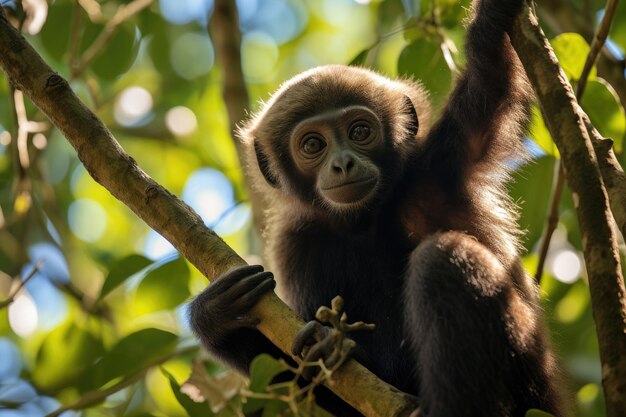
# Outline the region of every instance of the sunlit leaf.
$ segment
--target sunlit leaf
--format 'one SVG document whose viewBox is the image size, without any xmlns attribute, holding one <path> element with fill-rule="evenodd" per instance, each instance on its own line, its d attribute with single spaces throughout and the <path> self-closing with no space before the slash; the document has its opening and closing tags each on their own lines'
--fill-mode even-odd
<svg viewBox="0 0 626 417">
<path fill-rule="evenodd" d="M 367 48 L 359 53 L 349 64 L 349 65 L 354 66 L 361 66 L 365 65 L 365 62 L 368 55 L 370 51 L 370 48 Z"/>
<path fill-rule="evenodd" d="M 254 392 L 263 393 L 274 377 L 288 369 L 285 363 L 278 360 L 267 354 L 261 354 L 254 359 L 250 366 L 250 382 L 249 389 Z M 251 398 L 247 402 L 244 407 L 244 412 L 249 413 L 258 410 L 266 404 L 267 400 Z"/>
<path fill-rule="evenodd" d="M 95 336 L 89 331 L 72 322 L 69 321 L 55 329 L 47 335 L 38 352 L 32 377 L 36 385 L 42 388 L 51 389 L 72 385 L 80 373 L 89 368 L 104 350 L 101 340 Z"/>
<path fill-rule="evenodd" d="M 145 268 L 153 262 L 142 255 L 132 254 L 121 259 L 112 265 L 102 287 L 99 298 L 102 299 L 113 290 L 123 283 L 127 279 L 138 272 Z"/>
<path fill-rule="evenodd" d="M 582 107 L 589 116 L 593 124 L 603 136 L 610 138 L 614 141 L 615 151 L 620 152 L 622 148 L 623 139 L 626 132 L 626 114 L 613 87 L 605 81 L 601 79 L 588 81 L 582 100 Z"/>
<path fill-rule="evenodd" d="M 452 74 L 445 60 L 439 44 L 427 39 L 418 39 L 403 49 L 398 60 L 398 71 L 399 75 L 408 76 L 421 81 L 431 94 L 432 100 L 436 103 L 441 101 L 447 94 L 451 88 L 452 82 Z"/>
<path fill-rule="evenodd" d="M 150 327 L 131 334 L 122 339 L 109 351 L 104 354 L 100 360 L 96 362 L 94 366 L 87 371 L 83 377 L 84 382 L 80 388 L 84 390 L 97 389 L 113 379 L 118 377 L 129 376 L 159 360 L 168 356 L 175 348 L 178 338 L 175 334 Z"/>
<path fill-rule="evenodd" d="M 589 45 L 581 35 L 577 33 L 563 33 L 551 40 L 551 44 L 562 68 L 570 80 L 577 80 L 580 76 L 583 70 L 585 61 L 590 49 Z M 595 66 L 591 71 L 588 79 L 593 80 L 596 76 Z"/>
<path fill-rule="evenodd" d="M 165 369 L 161 368 L 161 371 L 168 379 L 174 395 L 179 403 L 186 411 L 190 417 L 210 417 L 214 415 L 209 406 L 206 402 L 195 402 L 187 395 L 181 392 L 181 388 L 172 375 Z"/>
<path fill-rule="evenodd" d="M 551 414 L 537 409 L 532 409 L 528 411 L 527 412 L 525 416 L 526 417 L 555 417 Z"/>
<path fill-rule="evenodd" d="M 190 297 L 189 287 L 190 271 L 186 262 L 181 256 L 150 271 L 142 281 L 137 289 L 133 303 L 134 310 L 139 314 L 144 314 L 174 308 Z"/>
</svg>

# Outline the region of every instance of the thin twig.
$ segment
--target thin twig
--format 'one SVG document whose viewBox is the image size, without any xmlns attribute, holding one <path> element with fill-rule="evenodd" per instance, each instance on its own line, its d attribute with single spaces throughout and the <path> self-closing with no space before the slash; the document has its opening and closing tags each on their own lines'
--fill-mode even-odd
<svg viewBox="0 0 626 417">
<path fill-rule="evenodd" d="M 38 273 L 40 269 L 43 264 L 43 260 L 38 260 L 35 264 L 32 270 L 24 279 L 20 281 L 16 288 L 14 289 L 6 300 L 0 302 L 0 309 L 7 307 L 14 302 L 16 297 L 29 281 Z"/>
<path fill-rule="evenodd" d="M 153 0 L 135 0 L 128 4 L 120 6 L 111 20 L 107 22 L 104 28 L 88 49 L 84 53 L 80 61 L 71 71 L 72 78 L 75 78 L 82 73 L 93 60 L 99 54 L 103 51 L 111 37 L 119 26 L 153 3 Z"/>
<path fill-rule="evenodd" d="M 82 8 L 79 0 L 75 0 L 72 17 L 70 40 L 68 51 L 68 64 L 71 70 L 73 77 L 75 74 L 73 69 L 76 63 L 76 59 L 78 52 L 80 44 L 81 38 L 80 34 L 81 22 L 81 12 Z"/>
<path fill-rule="evenodd" d="M 603 18 L 598 29 L 595 34 L 580 77 L 579 78 L 576 89 L 576 98 L 579 103 L 584 93 L 588 77 L 606 41 L 615 13 L 619 0 L 608 0 Z M 552 196 L 550 212 L 542 244 L 540 251 L 540 255 L 535 275 L 536 282 L 540 282 L 542 277 L 545 263 L 553 234 L 558 224 L 559 216 L 559 204 L 565 180 L 565 175 L 562 162 L 559 162 L 559 168 Z"/>
</svg>

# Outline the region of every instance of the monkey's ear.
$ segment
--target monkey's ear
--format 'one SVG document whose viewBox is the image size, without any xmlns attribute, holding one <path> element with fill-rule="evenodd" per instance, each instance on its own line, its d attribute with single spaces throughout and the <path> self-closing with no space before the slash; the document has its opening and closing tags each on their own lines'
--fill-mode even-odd
<svg viewBox="0 0 626 417">
<path fill-rule="evenodd" d="M 416 135 L 419 129 L 419 121 L 417 113 L 414 105 L 411 99 L 406 95 L 404 95 L 405 105 L 405 112 L 409 117 L 409 121 L 407 125 L 407 129 L 412 137 Z"/>
<path fill-rule="evenodd" d="M 277 188 L 279 187 L 278 179 L 274 173 L 270 170 L 268 157 L 263 151 L 258 143 L 258 142 L 255 138 L 254 145 L 255 153 L 259 168 L 265 179 L 272 187 Z"/>
</svg>

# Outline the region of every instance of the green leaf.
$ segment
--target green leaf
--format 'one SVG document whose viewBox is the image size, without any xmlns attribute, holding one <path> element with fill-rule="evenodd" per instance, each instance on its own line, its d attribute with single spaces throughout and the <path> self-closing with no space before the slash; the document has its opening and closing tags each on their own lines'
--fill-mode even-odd
<svg viewBox="0 0 626 417">
<path fill-rule="evenodd" d="M 551 156 L 545 156 L 531 162 L 517 171 L 515 173 L 513 180 L 509 186 L 509 192 L 512 198 L 520 207 L 520 218 L 518 222 L 521 228 L 526 231 L 523 241 L 525 247 L 529 252 L 533 248 L 536 242 L 541 238 L 547 217 L 547 213 L 551 197 L 552 181 L 554 170 L 555 158 Z"/>
<path fill-rule="evenodd" d="M 540 110 L 537 106 L 532 106 L 531 111 L 530 137 L 548 154 L 558 157 L 559 153 L 552 139 L 552 137 L 546 125 Z"/>
<path fill-rule="evenodd" d="M 582 98 L 581 105 L 590 118 L 593 124 L 603 136 L 613 139 L 614 143 L 614 147 L 617 152 L 621 151 L 624 137 L 626 130 L 626 114 L 613 87 L 605 81 L 601 79 L 588 82 Z"/>
<path fill-rule="evenodd" d="M 172 375 L 168 371 L 161 367 L 161 371 L 165 377 L 169 380 L 170 386 L 178 402 L 186 411 L 189 417 L 210 417 L 214 415 L 206 401 L 199 403 L 195 402 L 187 395 L 181 392 L 181 388 Z"/>
<path fill-rule="evenodd" d="M 147 367 L 156 361 L 172 353 L 179 338 L 175 334 L 155 328 L 147 328 L 131 334 L 122 339 L 91 368 L 83 375 L 84 383 L 81 388 L 86 391 L 99 388 L 108 382 L 116 378 L 131 375 L 138 371 Z"/>
<path fill-rule="evenodd" d="M 136 59 L 139 48 L 140 34 L 136 26 L 126 23 L 117 28 L 112 37 L 108 40 L 105 48 L 92 62 L 90 67 L 96 75 L 106 80 L 112 80 L 124 73 L 129 69 Z"/>
<path fill-rule="evenodd" d="M 62 61 L 68 49 L 71 28 L 70 21 L 74 7 L 73 3 L 67 2 L 57 2 L 49 7 L 47 19 L 38 36 L 38 38 L 49 56 L 58 62 Z M 83 21 L 88 20 L 83 17 Z"/>
<path fill-rule="evenodd" d="M 422 39 L 417 40 L 404 48 L 399 56 L 398 65 L 398 74 L 401 76 L 407 76 L 420 80 L 429 91 L 435 106 L 445 98 L 450 90 L 452 85 L 452 74 L 445 60 L 439 44 L 428 39 Z"/>
<path fill-rule="evenodd" d="M 364 66 L 367 57 L 371 49 L 372 48 L 367 48 L 360 52 L 349 64 L 351 66 Z"/>
<path fill-rule="evenodd" d="M 551 414 L 537 409 L 530 409 L 532 410 L 528 410 L 525 416 L 526 417 L 555 417 Z"/>
<path fill-rule="evenodd" d="M 589 46 L 583 37 L 577 33 L 563 33 L 551 40 L 551 44 L 558 59 L 561 66 L 570 80 L 578 80 L 582 72 L 586 58 L 590 50 Z M 596 78 L 596 70 L 594 66 L 591 71 L 588 79 L 592 80 Z"/>
<path fill-rule="evenodd" d="M 152 261 L 142 255 L 132 254 L 121 259 L 112 265 L 101 289 L 99 299 L 103 298 L 129 278 L 143 269 L 152 264 Z"/>
<path fill-rule="evenodd" d="M 136 292 L 133 303 L 133 308 L 138 314 L 142 314 L 171 309 L 176 307 L 187 299 L 190 295 L 188 286 L 190 277 L 190 273 L 189 268 L 186 262 L 181 256 L 172 261 L 168 262 L 149 272 L 140 284 Z"/>
<path fill-rule="evenodd" d="M 278 374 L 288 370 L 287 365 L 267 354 L 261 354 L 254 359 L 250 366 L 250 383 L 249 388 L 252 392 L 263 393 L 267 392 L 266 388 Z M 250 398 L 244 406 L 244 413 L 247 414 L 260 409 L 268 404 L 268 400 Z"/>
<path fill-rule="evenodd" d="M 72 321 L 68 321 L 56 328 L 46 336 L 38 352 L 33 370 L 32 379 L 37 386 L 44 389 L 55 389 L 73 385 L 81 373 L 88 370 L 96 359 L 104 352 L 102 341 L 87 330 Z"/>
</svg>

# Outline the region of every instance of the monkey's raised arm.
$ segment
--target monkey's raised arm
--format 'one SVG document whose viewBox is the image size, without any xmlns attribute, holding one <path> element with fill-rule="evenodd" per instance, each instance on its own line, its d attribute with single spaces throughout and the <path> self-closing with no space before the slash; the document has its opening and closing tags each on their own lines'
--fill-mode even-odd
<svg viewBox="0 0 626 417">
<path fill-rule="evenodd" d="M 524 0 L 479 0 L 473 2 L 473 18 L 468 28 L 466 45 L 467 67 L 460 77 L 441 116 L 430 132 L 427 143 L 431 152 L 426 152 L 432 157 L 429 164 L 443 175 L 458 175 L 457 178 L 465 178 L 464 169 L 473 164 L 487 163 L 497 170 L 506 168 L 501 161 L 514 157 L 521 157 L 525 154 L 520 139 L 528 117 L 528 109 L 532 96 L 531 89 L 506 32 L 510 29 L 517 14 L 524 4 Z"/>
</svg>

